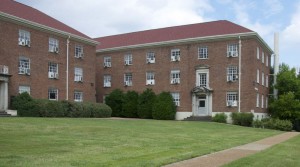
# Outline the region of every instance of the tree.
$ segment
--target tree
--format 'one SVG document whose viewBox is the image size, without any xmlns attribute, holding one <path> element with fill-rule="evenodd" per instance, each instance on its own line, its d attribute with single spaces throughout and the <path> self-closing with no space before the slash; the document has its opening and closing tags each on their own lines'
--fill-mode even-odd
<svg viewBox="0 0 300 167">
<path fill-rule="evenodd" d="M 152 89 L 146 89 L 146 90 L 142 92 L 138 99 L 138 110 L 137 115 L 138 113 L 139 118 L 152 118 L 152 107 L 154 103 L 156 96 Z"/>
<path fill-rule="evenodd" d="M 112 116 L 116 117 L 120 117 L 122 112 L 122 107 L 124 99 L 124 94 L 120 89 L 117 89 L 113 90 L 107 97 L 106 95 L 105 102 L 106 104 L 111 107 L 112 111 Z"/>
<path fill-rule="evenodd" d="M 153 109 L 152 116 L 154 119 L 165 120 L 174 120 L 175 118 L 176 111 L 176 107 L 173 101 L 172 95 L 168 92 L 161 92 L 157 97 L 153 106 Z"/>
<path fill-rule="evenodd" d="M 138 98 L 139 96 L 137 92 L 133 91 L 128 91 L 124 96 L 124 102 L 122 108 L 122 116 L 130 118 L 136 118 L 138 117 L 137 113 L 138 109 Z"/>
</svg>

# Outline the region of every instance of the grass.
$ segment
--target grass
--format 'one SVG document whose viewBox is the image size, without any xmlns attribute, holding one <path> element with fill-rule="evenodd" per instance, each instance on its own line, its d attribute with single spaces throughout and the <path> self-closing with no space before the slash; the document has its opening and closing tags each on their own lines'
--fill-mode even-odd
<svg viewBox="0 0 300 167">
<path fill-rule="evenodd" d="M 274 146 L 269 149 L 263 151 L 259 153 L 253 155 L 233 162 L 224 166 L 225 167 L 238 167 L 242 166 L 261 167 L 293 167 L 300 166 L 300 135 L 297 136 L 284 142 Z"/>
<path fill-rule="evenodd" d="M 243 127 L 231 125 L 215 123 L 176 121 L 136 120 L 89 119 L 51 118 L 0 118 L 0 166 L 106 166 L 159 166 L 213 152 L 250 142 L 281 133 L 278 131 Z"/>
</svg>

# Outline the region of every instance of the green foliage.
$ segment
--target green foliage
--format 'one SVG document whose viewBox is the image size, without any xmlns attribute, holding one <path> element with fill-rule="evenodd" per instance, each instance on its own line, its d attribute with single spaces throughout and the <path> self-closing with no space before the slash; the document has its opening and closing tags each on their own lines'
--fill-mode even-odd
<svg viewBox="0 0 300 167">
<path fill-rule="evenodd" d="M 243 126 L 252 126 L 253 119 L 254 115 L 251 113 L 239 112 L 241 113 L 234 112 L 232 113 L 231 114 L 232 119 L 233 123 L 233 124 Z"/>
<path fill-rule="evenodd" d="M 137 115 L 138 113 L 139 118 L 152 118 L 152 105 L 154 104 L 156 97 L 155 93 L 151 90 L 153 89 L 146 89 L 146 90 L 142 92 L 138 99 L 138 110 Z"/>
<path fill-rule="evenodd" d="M 136 118 L 138 117 L 137 113 L 138 109 L 138 100 L 139 96 L 137 92 L 133 91 L 128 91 L 124 96 L 124 102 L 122 108 L 122 116 L 130 118 Z"/>
<path fill-rule="evenodd" d="M 176 107 L 173 101 L 172 95 L 168 92 L 161 92 L 157 97 L 154 104 L 153 105 L 152 117 L 155 119 L 162 120 L 174 120 L 175 118 L 176 111 Z"/>
<path fill-rule="evenodd" d="M 18 109 L 22 108 L 23 105 L 27 105 L 25 104 L 33 100 L 31 96 L 26 92 L 23 92 L 12 99 L 12 109 L 16 110 L 20 110 Z"/>
<path fill-rule="evenodd" d="M 219 113 L 215 115 L 212 119 L 213 122 L 226 123 L 227 123 L 227 115 L 224 113 Z"/>
<path fill-rule="evenodd" d="M 45 99 L 35 99 L 34 102 L 35 100 L 36 110 L 40 111 L 39 112 L 39 115 L 42 117 L 63 117 L 64 115 L 64 111 L 65 109 L 63 103 L 58 101 L 52 101 Z"/>
<path fill-rule="evenodd" d="M 293 123 L 292 125 L 291 121 L 287 120 L 273 119 L 274 118 L 270 119 L 269 119 L 265 121 L 263 121 L 263 127 L 268 129 L 272 129 L 284 131 L 291 131 L 293 127 Z"/>
<path fill-rule="evenodd" d="M 89 103 L 79 103 L 77 104 L 82 104 L 83 106 L 83 110 L 85 114 L 86 112 L 86 115 L 91 114 L 88 116 L 96 118 L 101 118 L 110 117 L 112 113 L 112 110 L 108 105 L 99 103 L 91 103 L 87 102 Z"/>
<path fill-rule="evenodd" d="M 124 94 L 120 89 L 117 89 L 113 90 L 107 97 L 106 95 L 105 102 L 106 104 L 111 107 L 112 111 L 112 116 L 116 117 L 120 117 L 122 112 L 122 108 L 124 101 Z"/>
</svg>

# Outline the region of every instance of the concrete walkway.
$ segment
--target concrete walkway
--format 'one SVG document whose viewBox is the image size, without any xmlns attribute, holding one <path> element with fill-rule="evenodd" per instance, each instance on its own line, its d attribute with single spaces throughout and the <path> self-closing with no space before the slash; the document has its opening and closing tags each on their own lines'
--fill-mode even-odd
<svg viewBox="0 0 300 167">
<path fill-rule="evenodd" d="M 221 166 L 232 161 L 242 158 L 266 149 L 272 146 L 287 140 L 300 134 L 299 132 L 287 132 L 276 136 L 270 137 L 251 143 L 221 151 L 206 155 L 187 160 L 164 166 L 167 167 L 216 167 Z"/>
</svg>

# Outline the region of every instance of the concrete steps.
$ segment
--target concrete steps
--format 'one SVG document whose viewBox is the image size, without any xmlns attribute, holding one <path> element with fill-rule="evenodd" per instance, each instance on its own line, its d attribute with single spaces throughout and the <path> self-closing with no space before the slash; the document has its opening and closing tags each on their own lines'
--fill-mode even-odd
<svg viewBox="0 0 300 167">
<path fill-rule="evenodd" d="M 0 110 L 0 117 L 10 117 L 11 115 L 6 113 L 4 110 Z"/>
<path fill-rule="evenodd" d="M 184 121 L 198 121 L 209 122 L 213 119 L 212 118 L 211 116 L 192 116 L 185 118 Z"/>
</svg>

